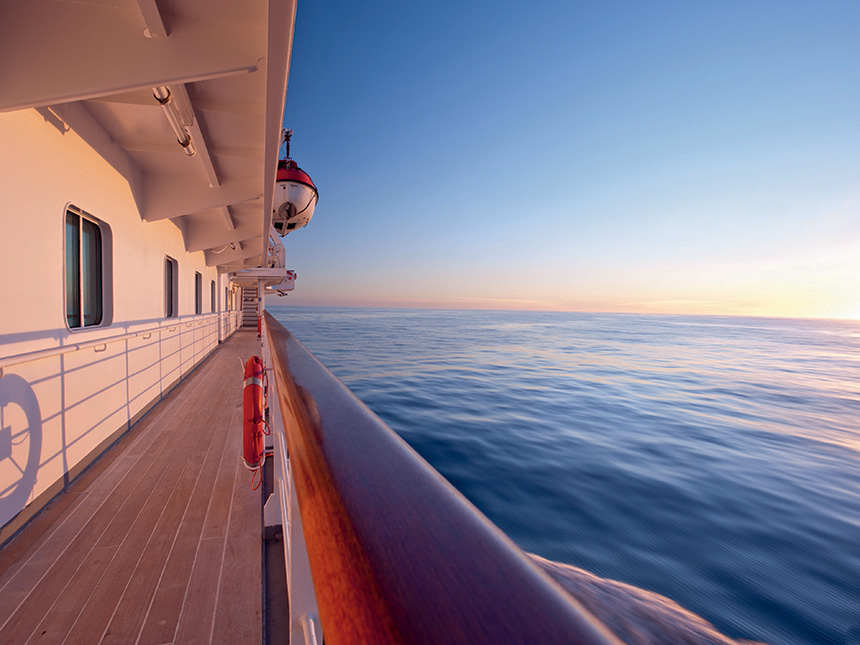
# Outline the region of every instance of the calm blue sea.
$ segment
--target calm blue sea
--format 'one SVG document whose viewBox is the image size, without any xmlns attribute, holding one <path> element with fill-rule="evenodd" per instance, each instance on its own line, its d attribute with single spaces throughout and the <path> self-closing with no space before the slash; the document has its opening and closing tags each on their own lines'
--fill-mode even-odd
<svg viewBox="0 0 860 645">
<path fill-rule="evenodd" d="M 269 309 L 359 397 L 525 550 L 666 595 L 706 618 L 726 634 L 778 644 L 860 643 L 860 322 L 785 319 L 511 312 L 356 309 L 274 306 Z"/>
</svg>

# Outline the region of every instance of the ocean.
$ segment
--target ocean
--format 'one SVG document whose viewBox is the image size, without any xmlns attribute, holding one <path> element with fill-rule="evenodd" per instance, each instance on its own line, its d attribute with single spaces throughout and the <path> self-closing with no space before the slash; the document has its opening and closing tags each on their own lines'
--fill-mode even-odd
<svg viewBox="0 0 860 645">
<path fill-rule="evenodd" d="M 860 322 L 786 319 L 650 315 L 295 307 L 276 305 L 268 309 L 367 405 L 520 546 L 531 553 L 667 596 L 730 636 L 782 645 L 860 643 Z"/>
</svg>

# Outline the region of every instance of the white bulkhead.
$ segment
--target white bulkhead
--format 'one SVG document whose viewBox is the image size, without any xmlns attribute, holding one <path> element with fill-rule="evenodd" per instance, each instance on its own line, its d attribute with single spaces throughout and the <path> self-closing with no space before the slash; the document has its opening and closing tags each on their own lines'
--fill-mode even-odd
<svg viewBox="0 0 860 645">
<path fill-rule="evenodd" d="M 235 305 L 226 276 L 207 264 L 203 252 L 187 253 L 181 230 L 171 221 L 142 222 L 128 179 L 61 117 L 73 122 L 78 107 L 69 105 L 66 111 L 29 110 L 0 114 L 0 137 L 6 150 L 21 151 L 21 155 L 0 154 L 0 173 L 4 178 L 0 248 L 4 277 L 0 282 L 2 359 L 43 351 L 49 356 L 4 366 L 0 383 L 0 525 L 6 524 L 33 500 L 52 495 L 154 404 L 236 327 Z M 66 216 L 69 210 L 96 224 L 101 234 L 101 323 L 72 327 L 68 316 Z M 165 274 L 168 259 L 175 265 L 173 315 L 167 317 Z M 53 351 L 136 332 L 146 334 L 51 356 Z"/>
<path fill-rule="evenodd" d="M 268 245 L 272 222 L 272 188 L 275 181 L 296 5 L 291 1 L 174 0 L 170 3 L 78 3 L 32 0 L 0 4 L 0 31 L 5 59 L 17 63 L 0 67 L 0 349 L 0 544 L 152 407 L 240 324 L 237 286 L 229 275 L 270 265 Z M 287 280 L 282 262 L 280 267 L 268 285 Z"/>
</svg>

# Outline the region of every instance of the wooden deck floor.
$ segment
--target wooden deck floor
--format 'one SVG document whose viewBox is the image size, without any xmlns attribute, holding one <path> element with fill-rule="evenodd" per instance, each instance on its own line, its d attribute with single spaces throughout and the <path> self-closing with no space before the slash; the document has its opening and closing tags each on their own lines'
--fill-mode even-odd
<svg viewBox="0 0 860 645">
<path fill-rule="evenodd" d="M 241 373 L 237 359 L 260 353 L 254 332 L 241 331 L 234 334 L 98 462 L 50 505 L 0 555 L 0 643 L 259 643 L 262 639 L 261 557 L 262 541 L 261 492 L 251 490 L 251 473 L 241 465 Z"/>
</svg>

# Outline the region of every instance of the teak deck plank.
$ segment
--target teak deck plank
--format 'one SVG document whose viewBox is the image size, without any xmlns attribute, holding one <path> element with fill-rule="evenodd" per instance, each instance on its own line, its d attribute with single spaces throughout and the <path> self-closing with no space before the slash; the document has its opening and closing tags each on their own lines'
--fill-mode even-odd
<svg viewBox="0 0 860 645">
<path fill-rule="evenodd" d="M 241 467 L 241 374 L 234 358 L 259 353 L 259 344 L 252 332 L 237 332 L 181 383 L 100 461 L 62 494 L 75 497 L 58 505 L 52 515 L 51 505 L 0 554 L 0 642 L 64 643 L 219 641 L 261 641 L 261 555 L 262 525 L 260 492 L 250 490 L 250 473 Z M 234 614 L 241 607 L 245 616 Z"/>
<path fill-rule="evenodd" d="M 220 538 L 208 538 L 200 540 L 190 582 L 186 592 L 174 644 L 207 642 L 211 640 L 220 570 L 224 551 L 224 540 Z"/>
<path fill-rule="evenodd" d="M 261 577 L 262 545 L 259 535 L 248 535 L 247 527 L 237 530 L 234 522 L 241 522 L 258 531 L 262 523 L 261 493 L 251 489 L 250 472 L 245 470 L 235 457 L 241 451 L 241 435 L 231 432 L 227 437 L 218 474 L 197 556 L 177 629 L 176 643 L 190 642 L 196 633 L 209 629 L 216 642 L 227 642 L 231 639 L 224 630 L 232 631 L 234 621 L 218 622 L 219 612 L 227 605 L 234 612 L 238 606 L 245 616 L 242 632 L 249 634 L 242 642 L 260 642 L 262 635 L 262 617 Z M 232 588 L 246 595 L 234 594 L 225 599 L 222 586 L 226 580 L 237 576 L 251 584 Z M 241 408 L 235 408 L 229 420 L 222 418 L 222 423 L 233 425 L 241 424 Z M 247 549 L 246 544 L 256 543 L 257 550 Z M 193 606 L 187 600 L 194 597 L 198 600 Z"/>
<path fill-rule="evenodd" d="M 178 473 L 172 485 L 172 493 L 156 528 L 138 564 L 137 569 L 111 619 L 104 641 L 122 643 L 129 642 L 138 636 L 149 608 L 149 603 L 141 603 L 139 599 L 152 597 L 163 574 L 165 564 L 175 541 L 195 484 L 200 473 L 200 462 L 188 461 L 187 453 L 177 453 L 168 467 Z M 194 448 L 203 445 L 210 447 L 220 409 L 213 406 L 206 415 L 198 417 L 195 424 L 200 426 Z M 228 393 L 226 382 L 217 395 L 219 400 Z M 188 435 L 195 436 L 194 428 L 189 428 Z M 158 486 L 163 486 L 167 480 L 163 478 Z M 229 426 L 224 433 L 229 432 Z"/>
<path fill-rule="evenodd" d="M 196 419 L 194 425 L 179 437 L 176 450 L 153 482 L 148 498 L 130 525 L 127 519 L 117 518 L 126 529 L 120 551 L 110 567 L 110 575 L 104 577 L 69 637 L 70 642 L 86 642 L 87 636 L 103 625 L 106 631 L 102 642 L 128 642 L 135 639 L 145 614 L 138 599 L 151 597 L 159 578 L 163 564 L 162 552 L 172 544 L 184 506 L 180 509 L 169 503 L 175 495 L 193 438 L 204 440 L 209 438 L 211 425 L 205 422 L 212 417 L 205 415 Z M 103 609 L 114 598 L 123 598 L 110 615 Z M 187 424 L 193 416 L 188 412 L 180 423 Z M 117 628 L 108 628 L 109 623 Z"/>
<path fill-rule="evenodd" d="M 238 447 L 229 437 L 226 445 L 231 447 L 222 454 L 221 464 L 217 472 L 203 531 L 203 538 L 223 537 L 226 535 L 232 501 L 232 491 L 235 480 L 235 471 L 238 461 L 235 457 L 241 450 L 241 443 Z M 233 413 L 231 409 L 228 418 L 233 419 Z"/>
<path fill-rule="evenodd" d="M 218 432 L 204 457 L 203 465 L 166 566 L 162 580 L 152 602 L 151 608 L 141 633 L 140 644 L 172 642 L 179 618 L 207 513 L 215 479 L 226 447 L 227 432 Z"/>
<path fill-rule="evenodd" d="M 121 506 L 122 498 L 118 495 L 112 495 L 93 514 L 86 526 L 58 556 L 52 566 L 43 574 L 43 561 L 35 560 L 24 565 L 10 585 L 0 593 L 0 613 L 5 609 L 3 599 L 8 595 L 11 600 L 20 602 L 10 619 L 0 630 L 0 635 L 11 642 L 18 642 L 28 638 L 33 628 L 32 617 L 37 614 L 43 615 L 54 604 L 69 578 L 73 577 L 86 557 Z"/>
<path fill-rule="evenodd" d="M 82 564 L 75 576 L 65 588 L 57 601 L 41 623 L 36 628 L 27 643 L 62 643 L 73 626 L 89 597 L 89 589 L 93 589 L 105 573 L 106 563 L 112 561 L 118 547 L 99 547 L 92 550 Z"/>
<path fill-rule="evenodd" d="M 260 642 L 262 619 L 262 586 L 258 584 L 256 571 L 261 567 L 262 555 L 240 547 L 254 539 L 253 533 L 260 520 L 260 491 L 253 491 L 250 484 L 251 473 L 237 463 L 235 474 L 236 480 L 233 489 L 233 497 L 228 529 L 223 568 L 219 588 L 218 604 L 215 613 L 214 633 L 219 643 L 243 643 Z M 231 436 L 231 442 L 238 451 L 240 442 Z M 237 410 L 236 417 L 242 419 Z"/>
<path fill-rule="evenodd" d="M 109 528 L 98 542 L 100 546 L 118 545 L 122 543 L 140 506 L 149 498 L 163 477 L 172 478 L 172 474 L 168 470 L 169 462 L 174 460 L 177 454 L 187 454 L 189 440 L 202 430 L 199 426 L 190 431 L 177 434 L 176 428 L 185 428 L 198 414 L 206 391 L 198 386 L 189 392 L 184 404 L 170 422 L 163 424 L 161 432 L 169 442 L 166 450 L 162 452 L 128 498 L 121 511 L 114 519 Z"/>
<path fill-rule="evenodd" d="M 130 467 L 136 463 L 135 455 L 150 446 L 161 435 L 143 430 L 149 424 L 158 423 L 163 415 L 171 410 L 171 406 L 178 404 L 175 393 L 171 393 L 150 415 L 145 418 L 134 432 L 122 438 L 115 447 L 77 480 L 73 487 L 64 492 L 60 497 L 73 496 L 76 500 L 69 504 L 52 502 L 33 522 L 26 532 L 28 536 L 41 536 L 41 547 L 29 558 L 22 556 L 29 544 L 27 539 L 17 539 L 7 546 L 0 558 L 5 559 L 7 552 L 18 561 L 4 568 L 3 580 L 12 580 L 15 573 L 26 564 L 32 565 L 38 562 L 45 564 L 44 571 L 53 564 L 99 507 L 127 475 Z M 32 581 L 35 572 L 31 571 L 26 578 Z M 4 587 L 0 581 L 0 591 Z M 143 472 L 138 468 L 138 475 Z"/>
</svg>

